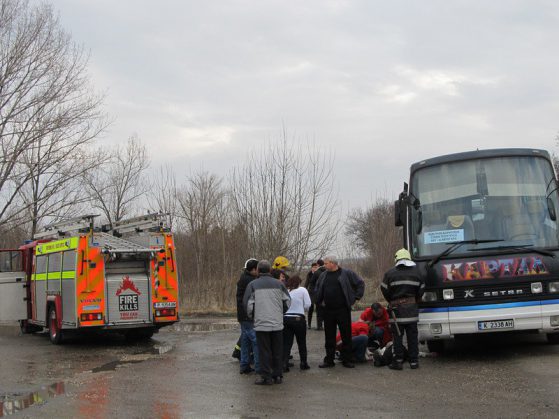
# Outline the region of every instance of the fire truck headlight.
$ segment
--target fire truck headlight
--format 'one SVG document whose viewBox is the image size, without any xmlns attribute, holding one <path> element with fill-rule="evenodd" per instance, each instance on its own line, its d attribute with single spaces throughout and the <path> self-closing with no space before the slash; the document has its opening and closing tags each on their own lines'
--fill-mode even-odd
<svg viewBox="0 0 559 419">
<path fill-rule="evenodd" d="M 543 289 L 542 283 L 540 282 L 536 282 L 531 284 L 531 292 L 535 294 L 542 293 Z"/>
<path fill-rule="evenodd" d="M 428 291 L 423 294 L 422 299 L 423 302 L 432 302 L 437 301 L 437 293 L 433 291 Z"/>
<path fill-rule="evenodd" d="M 454 298 L 454 294 L 453 289 L 444 289 L 443 292 L 443 299 L 446 300 L 453 300 Z"/>
<path fill-rule="evenodd" d="M 550 293 L 558 293 L 559 291 L 559 282 L 550 282 L 548 285 L 548 289 Z"/>
</svg>

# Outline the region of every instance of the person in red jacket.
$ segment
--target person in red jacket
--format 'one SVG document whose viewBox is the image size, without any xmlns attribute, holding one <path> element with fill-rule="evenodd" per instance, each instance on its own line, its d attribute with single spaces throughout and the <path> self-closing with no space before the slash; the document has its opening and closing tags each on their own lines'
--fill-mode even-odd
<svg viewBox="0 0 559 419">
<path fill-rule="evenodd" d="M 388 342 L 392 341 L 392 335 L 390 327 L 388 311 L 378 302 L 371 305 L 371 306 L 363 311 L 360 316 L 360 320 L 368 324 L 370 330 L 369 337 L 369 342 L 368 346 L 372 347 L 376 346 L 375 341 L 383 348 Z"/>
<path fill-rule="evenodd" d="M 352 354 L 355 361 L 360 362 L 366 362 L 366 358 L 365 356 L 369 337 L 369 327 L 366 322 L 360 321 L 351 323 L 352 343 Z M 336 338 L 336 349 L 341 352 L 342 346 L 342 340 L 341 335 L 338 331 Z"/>
</svg>

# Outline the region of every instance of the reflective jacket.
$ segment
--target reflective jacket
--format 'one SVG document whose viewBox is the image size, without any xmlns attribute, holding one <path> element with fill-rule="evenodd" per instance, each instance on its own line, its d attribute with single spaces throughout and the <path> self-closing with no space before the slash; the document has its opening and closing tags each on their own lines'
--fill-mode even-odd
<svg viewBox="0 0 559 419">
<path fill-rule="evenodd" d="M 385 273 L 381 286 L 381 290 L 383 295 L 388 302 L 398 322 L 403 324 L 408 323 L 413 323 L 418 321 L 418 307 L 417 303 L 423 294 L 425 285 L 419 272 L 417 266 L 406 266 L 402 264 L 394 267 Z"/>
</svg>

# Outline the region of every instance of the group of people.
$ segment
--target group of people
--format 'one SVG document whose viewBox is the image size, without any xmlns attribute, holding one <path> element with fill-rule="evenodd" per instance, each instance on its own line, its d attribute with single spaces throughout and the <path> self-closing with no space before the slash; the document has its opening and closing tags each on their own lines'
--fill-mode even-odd
<svg viewBox="0 0 559 419">
<path fill-rule="evenodd" d="M 288 276 L 289 261 L 283 256 L 276 258 L 273 264 L 266 260 L 247 259 L 237 286 L 237 315 L 241 328 L 241 334 L 236 349 L 239 354 L 241 375 L 255 371 L 259 376 L 255 383 L 259 385 L 279 384 L 283 382 L 283 376 L 294 364 L 290 361 L 293 342 L 297 341 L 301 370 L 308 370 L 306 336 L 307 328 L 311 328 L 312 314 L 316 313 L 318 330 L 324 329 L 325 355 L 318 368 L 333 368 L 337 356 L 345 368 L 355 368 L 355 362 L 366 362 L 368 349 L 376 350 L 375 366 L 384 365 L 383 359 L 391 352 L 389 367 L 396 370 L 403 369 L 405 350 L 403 343 L 404 333 L 407 340 L 407 356 L 412 370 L 418 367 L 417 317 L 418 313 L 417 304 L 423 292 L 424 284 L 407 249 L 399 249 L 395 255 L 395 266 L 385 274 L 381 286 L 382 293 L 389 304 L 387 309 L 379 303 L 374 303 L 361 314 L 359 320 L 351 323 L 351 309 L 355 302 L 363 297 L 365 285 L 361 277 L 351 270 L 341 267 L 336 257 L 328 256 L 314 263 L 303 287 L 299 275 Z"/>
</svg>

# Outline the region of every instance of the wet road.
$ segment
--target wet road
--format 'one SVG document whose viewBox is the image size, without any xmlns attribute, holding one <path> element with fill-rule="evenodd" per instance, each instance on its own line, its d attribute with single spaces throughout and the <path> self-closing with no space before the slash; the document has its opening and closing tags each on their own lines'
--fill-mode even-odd
<svg viewBox="0 0 559 419">
<path fill-rule="evenodd" d="M 238 336 L 234 320 L 218 319 L 209 333 L 207 321 L 191 320 L 172 329 L 163 330 L 147 343 L 130 344 L 118 337 L 76 339 L 62 346 L 54 346 L 41 334 L 21 336 L 0 333 L 0 416 L 39 418 L 111 417 L 144 418 L 219 417 L 245 418 L 258 417 L 380 417 L 384 418 L 419 417 L 557 417 L 559 413 L 559 347 L 546 344 L 543 335 L 500 335 L 467 343 L 459 342 L 444 356 L 422 358 L 420 370 L 394 371 L 362 363 L 351 371 L 339 365 L 332 369 L 320 371 L 317 367 L 323 355 L 323 333 L 312 329 L 308 335 L 310 370 L 302 372 L 293 367 L 281 385 L 261 387 L 253 384 L 255 376 L 239 375 L 237 362 L 230 357 L 232 347 Z M 295 364 L 299 362 L 294 348 Z"/>
</svg>

